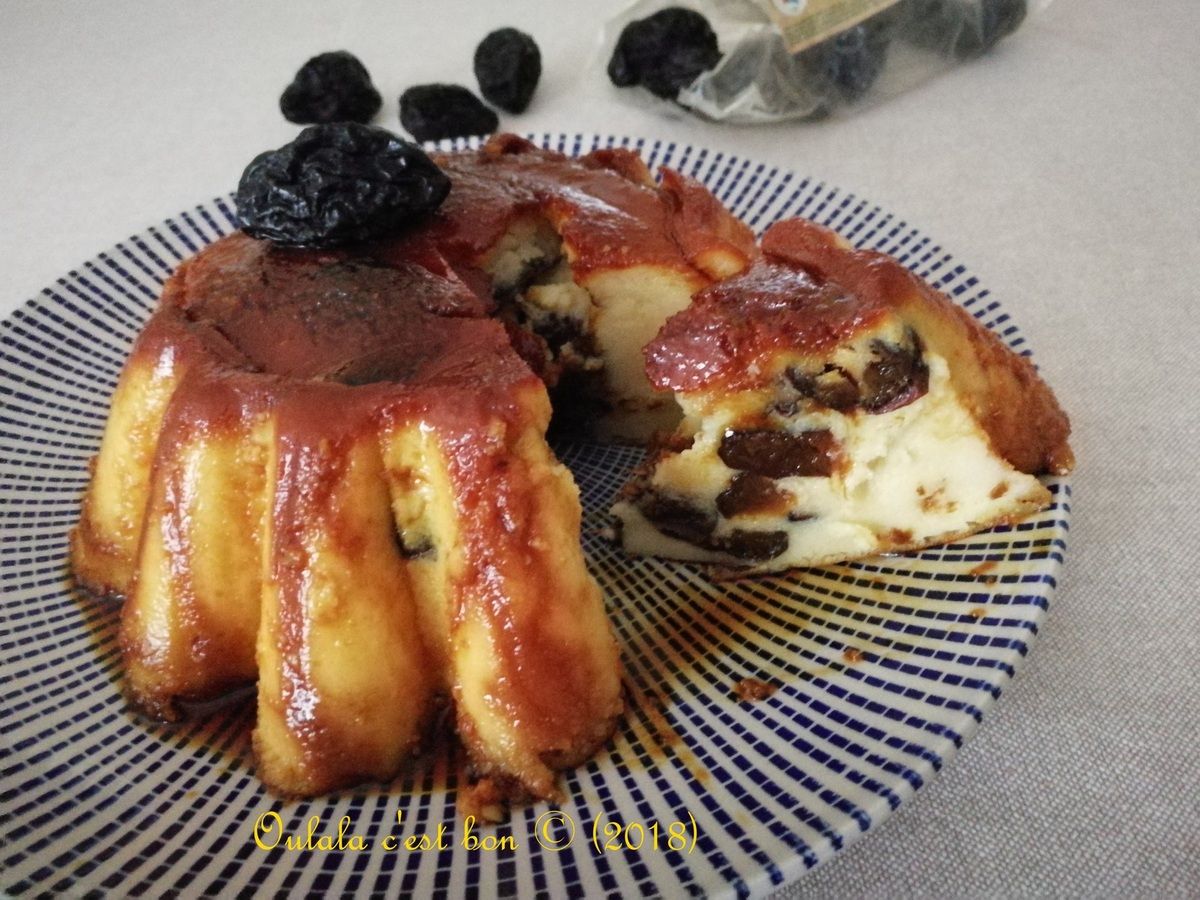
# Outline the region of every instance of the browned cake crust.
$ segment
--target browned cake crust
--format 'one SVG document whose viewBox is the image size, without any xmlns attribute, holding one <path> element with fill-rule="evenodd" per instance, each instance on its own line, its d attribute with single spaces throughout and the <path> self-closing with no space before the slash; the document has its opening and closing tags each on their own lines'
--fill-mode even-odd
<svg viewBox="0 0 1200 900">
<path fill-rule="evenodd" d="M 700 291 L 688 309 L 673 316 L 646 350 L 647 375 L 657 387 L 684 392 L 751 389 L 776 375 L 766 360 L 781 351 L 820 356 L 875 326 L 893 312 L 916 327 L 929 348 L 948 359 L 953 380 L 991 440 L 997 453 L 1022 472 L 1066 474 L 1073 467 L 1068 419 L 1030 361 L 1012 352 L 1001 340 L 966 312 L 890 257 L 877 252 L 851 249 L 832 232 L 804 220 L 787 220 L 770 227 L 762 241 L 763 258 L 744 273 Z"/>
<path fill-rule="evenodd" d="M 480 153 L 444 156 L 438 160 L 454 184 L 450 196 L 419 236 L 453 259 L 477 257 L 495 244 L 513 219 L 535 210 L 546 217 L 561 236 L 577 278 L 586 278 L 592 271 L 652 266 L 689 272 L 697 269 L 717 278 L 727 273 L 726 256 L 739 260 L 740 265 L 757 254 L 752 231 L 722 207 L 701 184 L 666 168 L 659 186 L 636 153 L 619 148 L 597 150 L 576 159 L 540 150 L 514 135 L 501 135 L 489 142 Z"/>
<path fill-rule="evenodd" d="M 121 630 L 127 692 L 137 708 L 160 718 L 178 718 L 186 701 L 205 700 L 258 680 L 258 723 L 254 740 L 261 778 L 281 794 L 314 794 L 365 779 L 390 779 L 420 740 L 441 696 L 454 704 L 457 731 L 478 772 L 518 793 L 544 798 L 554 793 L 553 770 L 585 760 L 611 734 L 621 710 L 618 656 L 599 595 L 581 556 L 577 489 L 543 442 L 551 411 L 543 379 L 556 377 L 545 340 L 498 307 L 489 256 L 522 223 L 551 229 L 576 281 L 639 268 L 671 273 L 687 292 L 756 255 L 752 235 L 696 183 L 670 172 L 659 187 L 635 153 L 612 148 L 574 160 L 504 135 L 477 151 L 438 159 L 453 181 L 448 201 L 420 227 L 373 242 L 332 250 L 287 249 L 234 233 L 180 265 L 130 354 L 72 544 L 75 578 L 95 592 L 125 596 Z"/>
</svg>

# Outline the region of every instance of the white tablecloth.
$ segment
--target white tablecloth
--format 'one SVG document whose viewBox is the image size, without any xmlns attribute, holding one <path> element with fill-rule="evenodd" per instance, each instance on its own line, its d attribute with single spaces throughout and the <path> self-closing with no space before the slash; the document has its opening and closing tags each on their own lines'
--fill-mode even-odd
<svg viewBox="0 0 1200 900">
<path fill-rule="evenodd" d="M 529 112 L 502 122 L 513 130 L 611 133 L 675 139 L 791 168 L 854 191 L 915 223 L 971 267 L 1019 323 L 1074 423 L 1079 468 L 1074 483 L 1074 516 L 1064 576 L 1033 654 L 980 731 L 945 772 L 877 830 L 780 896 L 1020 895 L 1200 895 L 1200 600 L 1196 595 L 1200 357 L 1195 310 L 1200 258 L 1196 213 L 1200 203 L 1200 9 L 1191 0 L 1056 2 L 992 55 L 854 118 L 813 125 L 736 128 L 659 115 L 623 102 L 594 67 L 595 41 L 614 3 L 512 2 L 71 3 L 6 0 L 0 8 L 0 314 L 6 314 L 77 263 L 185 207 L 231 190 L 248 159 L 296 133 L 277 111 L 277 95 L 300 62 L 322 49 L 349 48 L 365 60 L 387 101 L 379 123 L 398 128 L 395 97 L 410 83 L 439 80 L 469 82 L 473 46 L 490 28 L 511 24 L 534 33 L 543 49 L 545 76 Z"/>
</svg>

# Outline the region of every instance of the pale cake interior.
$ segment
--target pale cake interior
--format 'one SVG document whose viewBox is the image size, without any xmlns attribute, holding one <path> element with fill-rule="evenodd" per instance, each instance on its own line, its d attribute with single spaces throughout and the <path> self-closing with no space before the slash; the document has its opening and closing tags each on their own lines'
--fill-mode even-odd
<svg viewBox="0 0 1200 900">
<path fill-rule="evenodd" d="M 686 450 L 662 453 L 634 494 L 614 505 L 625 549 L 636 554 L 716 563 L 756 572 L 776 571 L 928 546 L 1029 514 L 1048 503 L 1049 495 L 1036 477 L 1017 471 L 992 449 L 990 440 L 954 389 L 945 359 L 927 350 L 921 355 L 928 379 L 924 394 L 898 408 L 875 414 L 859 408 L 842 412 L 798 396 L 786 373 L 826 368 L 808 359 L 781 353 L 773 362 L 779 369 L 769 388 L 726 394 L 679 394 L 686 416 L 681 430 L 691 442 Z M 717 504 L 736 478 L 750 471 L 730 466 L 719 454 L 726 437 L 750 427 L 793 435 L 828 433 L 837 449 L 828 474 L 761 474 L 784 499 L 773 503 L 771 497 L 733 511 L 728 502 Z M 894 347 L 905 339 L 893 323 L 834 352 L 828 364 L 861 379 L 877 340 Z M 652 516 L 663 506 L 652 499 L 665 496 L 673 502 L 668 511 L 694 510 L 686 527 Z"/>
</svg>

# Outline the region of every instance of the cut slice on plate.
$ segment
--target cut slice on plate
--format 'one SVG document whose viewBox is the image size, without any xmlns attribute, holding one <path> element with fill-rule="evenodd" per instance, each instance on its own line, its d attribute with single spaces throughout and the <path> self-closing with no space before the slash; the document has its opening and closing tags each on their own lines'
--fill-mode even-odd
<svg viewBox="0 0 1200 900">
<path fill-rule="evenodd" d="M 658 388 L 673 390 L 686 418 L 654 451 L 614 508 L 625 548 L 633 553 L 713 562 L 764 571 L 819 564 L 940 544 L 1040 510 L 1052 499 L 1035 475 L 1070 471 L 1069 422 L 1034 368 L 963 310 L 887 256 L 853 249 L 833 232 L 798 218 L 776 224 L 763 236 L 763 258 L 739 275 L 702 290 L 688 309 L 672 317 L 646 351 L 648 376 Z"/>
</svg>

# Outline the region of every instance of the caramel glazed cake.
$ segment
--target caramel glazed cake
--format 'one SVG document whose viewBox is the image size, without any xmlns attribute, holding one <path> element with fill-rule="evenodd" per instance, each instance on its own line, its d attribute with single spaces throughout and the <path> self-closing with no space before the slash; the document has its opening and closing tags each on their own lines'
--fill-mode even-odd
<svg viewBox="0 0 1200 900">
<path fill-rule="evenodd" d="M 1069 470 L 1068 423 L 1032 367 L 967 315 L 885 256 L 850 250 L 828 231 L 798 219 L 773 226 L 761 244 L 702 185 L 665 169 L 658 184 L 631 151 L 601 150 L 574 160 L 504 135 L 473 152 L 437 157 L 452 186 L 447 200 L 420 225 L 381 239 L 325 250 L 287 248 L 236 232 L 181 264 L 136 343 L 119 382 L 71 551 L 76 580 L 95 593 L 125 597 L 120 628 L 127 692 L 136 708 L 161 719 L 178 719 L 189 705 L 257 681 L 256 759 L 260 779 L 282 795 L 310 795 L 397 774 L 446 706 L 477 777 L 507 797 L 553 798 L 556 770 L 582 763 L 609 739 L 623 710 L 618 649 L 581 550 L 579 492 L 545 441 L 554 399 L 555 426 L 593 439 L 651 443 L 651 452 L 613 511 L 628 551 L 769 570 L 923 546 L 1025 515 L 1050 500 L 1034 474 Z"/>
</svg>

